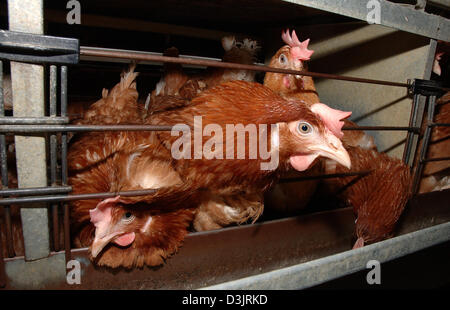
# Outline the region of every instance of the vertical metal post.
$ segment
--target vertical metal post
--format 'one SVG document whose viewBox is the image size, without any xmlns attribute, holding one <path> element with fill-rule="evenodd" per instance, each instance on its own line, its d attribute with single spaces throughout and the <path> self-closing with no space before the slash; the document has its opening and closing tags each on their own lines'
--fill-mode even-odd
<svg viewBox="0 0 450 310">
<path fill-rule="evenodd" d="M 50 117 L 57 117 L 57 101 L 56 97 L 57 93 L 57 67 L 54 65 L 50 65 L 50 86 L 49 97 L 50 107 L 49 111 L 50 113 Z M 51 186 L 56 186 L 57 155 L 57 137 L 55 133 L 50 135 L 50 180 Z M 58 204 L 52 204 L 52 216 L 53 238 L 53 243 L 54 251 L 59 251 L 59 223 L 58 208 Z"/>
<path fill-rule="evenodd" d="M 6 286 L 6 275 L 4 259 L 3 254 L 3 249 L 2 238 L 0 238 L 0 288 L 2 288 Z M 0 226 L 0 232 L 1 230 L 1 224 Z"/>
<path fill-rule="evenodd" d="M 403 161 L 406 165 L 410 163 L 411 151 L 413 143 L 413 139 L 416 134 L 410 131 L 408 131 L 403 155 Z M 410 120 L 409 123 L 409 127 L 415 127 L 415 126 L 417 119 L 417 115 L 419 99 L 420 94 L 415 94 L 413 100 L 413 104 L 411 110 Z"/>
<path fill-rule="evenodd" d="M 0 135 L 1 168 L 2 184 L 5 180 L 5 174 L 6 176 L 6 182 L 8 182 L 7 177 L 8 177 L 7 173 L 6 154 L 6 146 L 5 135 Z M 6 287 L 6 278 L 5 265 L 4 263 L 2 238 L 0 236 L 0 287 Z M 0 116 L 4 116 L 4 111 L 3 90 L 3 63 L 0 59 Z M 0 220 L 0 235 L 2 230 L 2 224 Z M 8 233 L 5 228 L 6 234 Z M 6 174 L 4 173 L 6 168 Z M 9 207 L 8 210 L 9 212 Z"/>
<path fill-rule="evenodd" d="M 8 173 L 7 156 L 7 151 L 6 138 L 3 133 L 0 137 L 0 150 L 1 172 L 1 179 L 3 186 L 3 188 L 7 188 L 9 183 Z M 12 257 L 15 255 L 14 251 L 12 234 L 11 213 L 10 206 L 4 206 L 5 233 L 6 237 L 6 242 L 7 256 Z M 3 63 L 4 62 L 0 61 L 0 117 L 5 115 L 4 105 L 3 86 Z"/>
<path fill-rule="evenodd" d="M 428 146 L 431 136 L 431 132 L 433 128 L 432 125 L 434 117 L 436 96 L 431 94 L 428 98 L 428 104 L 427 121 L 426 128 L 422 145 L 420 152 L 418 164 L 414 175 L 413 188 L 413 194 L 417 193 L 418 189 L 419 189 L 420 185 L 421 178 L 424 165 L 424 162 L 428 148 Z"/>
<path fill-rule="evenodd" d="M 45 115 L 44 96 L 44 67 L 39 65 L 11 62 L 11 71 L 13 98 L 13 115 L 19 117 L 41 117 Z M 15 142 L 18 182 L 19 187 L 47 187 L 46 154 L 46 148 L 45 137 L 15 136 Z M 21 208 L 21 214 L 26 260 L 34 260 L 49 256 L 49 244 L 48 211 L 45 204 L 39 204 L 31 208 Z M 43 34 L 44 27 L 43 18 L 43 0 L 8 0 L 8 14 L 9 30 L 13 31 Z"/>
<path fill-rule="evenodd" d="M 67 203 L 64 203 L 64 241 L 65 255 L 66 263 L 71 260 L 70 230 L 70 225 L 69 208 Z M 62 186 L 67 186 L 68 182 L 67 150 L 67 133 L 63 132 L 61 135 L 61 172 Z M 60 92 L 61 100 L 61 116 L 63 117 L 67 116 L 67 66 L 61 66 L 61 70 L 60 74 L 61 80 L 61 87 Z"/>
</svg>

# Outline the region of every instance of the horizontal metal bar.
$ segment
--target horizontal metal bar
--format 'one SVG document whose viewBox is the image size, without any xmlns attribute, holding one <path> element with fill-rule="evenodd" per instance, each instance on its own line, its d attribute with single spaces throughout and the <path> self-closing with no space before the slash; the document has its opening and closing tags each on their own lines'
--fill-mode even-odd
<svg viewBox="0 0 450 310">
<path fill-rule="evenodd" d="M 68 193 L 72 191 L 72 187 L 68 186 L 54 186 L 52 187 L 46 187 L 24 188 L 12 188 L 4 189 L 0 190 L 0 196 L 17 196 L 38 195 L 44 195 L 53 194 Z"/>
<path fill-rule="evenodd" d="M 442 157 L 438 158 L 433 158 L 425 159 L 421 160 L 422 164 L 424 162 L 430 162 L 443 161 L 450 160 L 450 157 Z"/>
<path fill-rule="evenodd" d="M 174 130 L 181 131 L 185 129 L 183 127 L 166 125 L 59 125 L 45 124 L 43 119 L 42 121 L 42 125 L 33 125 L 25 124 L 19 125 L 15 124 L 7 125 L 0 125 L 0 133 L 10 133 L 55 132 L 78 132 L 101 131 L 169 131 Z M 402 131 L 406 131 L 419 132 L 421 128 L 415 127 L 380 126 L 362 126 L 358 127 L 343 127 L 342 130 L 359 130 Z M 55 122 L 63 121 L 61 117 L 61 120 L 56 120 Z"/>
<path fill-rule="evenodd" d="M 280 179 L 279 183 L 284 183 L 302 181 L 312 180 L 319 179 L 325 179 L 341 177 L 352 176 L 364 175 L 368 174 L 373 170 L 365 170 L 367 171 L 351 172 L 345 173 L 327 174 L 311 176 L 306 176 L 292 177 L 284 178 Z"/>
<path fill-rule="evenodd" d="M 366 269 L 366 263 L 372 260 L 376 260 L 381 263 L 387 262 L 421 250 L 444 242 L 450 240 L 450 222 L 431 227 L 366 246 L 304 263 L 245 278 L 203 288 L 207 290 L 238 290 L 247 289 L 257 290 L 284 289 L 303 289 L 314 286 Z"/>
<path fill-rule="evenodd" d="M 450 125 L 450 123 L 432 123 L 427 126 L 434 127 L 449 127 Z"/>
<path fill-rule="evenodd" d="M 177 126 L 161 125 L 0 125 L 0 133 L 33 133 L 56 132 L 81 132 L 104 131 L 169 131 L 174 130 L 181 131 L 185 129 Z"/>
<path fill-rule="evenodd" d="M 387 81 L 368 79 L 344 76 L 306 71 L 302 71 L 283 69 L 274 68 L 262 65 L 250 65 L 198 59 L 187 57 L 172 57 L 149 54 L 151 53 L 123 50 L 113 50 L 98 48 L 84 46 L 80 46 L 80 56 L 97 56 L 104 57 L 128 59 L 150 61 L 172 63 L 197 65 L 233 69 L 250 70 L 255 71 L 281 73 L 310 76 L 318 78 L 324 78 L 355 82 L 376 84 L 399 87 L 410 87 L 409 83 L 403 83 Z"/>
<path fill-rule="evenodd" d="M 81 61 L 109 62 L 120 63 L 129 63 L 129 59 L 123 58 L 125 59 L 117 58 L 112 58 L 101 56 L 91 56 L 81 55 L 80 58 Z M 180 54 L 179 57 L 182 58 L 189 58 L 203 60 L 207 60 L 220 62 L 221 60 L 220 58 L 206 57 L 202 56 L 190 55 L 186 55 Z M 160 63 L 155 61 L 140 61 L 139 64 L 152 65 L 156 65 Z M 150 55 L 164 56 L 164 54 L 159 52 L 144 52 Z M 205 66 L 195 65 L 186 65 L 186 67 L 191 68 L 205 68 Z M 119 49 L 101 48 L 101 50 L 110 51 L 114 52 L 115 51 L 123 51 Z M 128 50 L 129 52 L 140 53 L 143 51 L 131 50 Z M 256 63 L 259 65 L 265 65 L 262 63 Z"/>
<path fill-rule="evenodd" d="M 351 127 L 347 127 L 343 126 L 342 130 L 351 130 L 356 131 L 360 130 L 377 131 L 409 131 L 417 133 L 421 132 L 419 127 L 389 126 L 365 126 Z"/>
<path fill-rule="evenodd" d="M 126 197 L 131 196 L 141 196 L 153 194 L 158 190 L 155 189 L 145 189 L 141 190 L 136 190 L 116 192 L 91 193 L 87 194 L 63 195 L 36 196 L 16 198 L 10 198 L 0 199 L 0 205 L 21 204 L 31 204 L 39 202 L 62 202 L 80 200 L 98 199 L 111 198 L 118 196 L 118 195 Z M 25 205 L 21 207 L 26 207 Z"/>
<path fill-rule="evenodd" d="M 416 10 L 413 5 L 409 6 L 402 5 L 383 0 L 373 1 L 379 6 L 379 22 L 381 25 L 435 39 L 437 40 L 450 41 L 450 19 L 441 16 L 430 14 L 424 11 Z M 346 16 L 367 22 L 369 14 L 373 17 L 377 9 L 375 4 L 369 5 L 369 1 L 353 0 L 340 1 L 320 0 L 284 0 L 284 1 Z"/>
<path fill-rule="evenodd" d="M 64 64 L 77 64 L 79 60 L 79 43 L 78 39 L 49 36 L 37 34 L 0 30 L 0 59 L 5 59 L 22 62 L 41 63 Z"/>
<path fill-rule="evenodd" d="M 65 124 L 69 122 L 69 118 L 67 117 L 0 117 L 0 125 L 35 125 L 46 124 L 50 125 L 55 124 Z"/>
<path fill-rule="evenodd" d="M 354 242 L 354 213 L 351 207 L 269 221 L 263 221 L 250 225 L 241 225 L 218 230 L 190 233 L 178 253 L 169 259 L 159 268 L 137 268 L 129 270 L 104 268 L 97 266 L 89 260 L 90 252 L 88 248 L 73 249 L 69 254 L 63 252 L 51 253 L 51 256 L 60 256 L 71 255 L 71 259 L 79 261 L 81 265 L 81 285 L 68 285 L 64 276 L 56 281 L 45 280 L 46 274 L 41 275 L 39 284 L 31 280 L 25 272 L 15 272 L 15 265 L 23 263 L 23 257 L 5 258 L 8 280 L 7 289 L 39 288 L 44 289 L 194 289 L 226 282 L 299 264 L 350 250 Z M 450 210 L 448 206 L 449 190 L 417 195 L 411 198 L 397 226 L 396 235 L 402 235 L 428 227 L 450 221 Z M 54 261 L 44 259 L 45 265 L 50 266 Z"/>
</svg>

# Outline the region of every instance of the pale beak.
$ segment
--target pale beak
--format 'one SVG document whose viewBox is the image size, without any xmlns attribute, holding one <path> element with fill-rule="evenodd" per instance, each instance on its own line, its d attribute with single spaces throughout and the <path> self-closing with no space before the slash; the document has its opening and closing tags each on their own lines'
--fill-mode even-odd
<svg viewBox="0 0 450 310">
<path fill-rule="evenodd" d="M 114 232 L 110 233 L 109 230 L 105 231 L 101 231 L 104 229 L 101 229 L 97 228 L 96 231 L 94 240 L 92 244 L 91 245 L 91 254 L 93 258 L 97 257 L 98 255 L 108 243 L 110 243 L 114 238 L 122 233 L 123 232 Z"/>
<path fill-rule="evenodd" d="M 335 135 L 328 131 L 325 135 L 324 143 L 320 144 L 315 147 L 318 155 L 334 160 L 340 164 L 344 166 L 349 169 L 351 168 L 351 162 L 350 157 L 348 153 L 344 147 L 341 141 Z"/>
</svg>

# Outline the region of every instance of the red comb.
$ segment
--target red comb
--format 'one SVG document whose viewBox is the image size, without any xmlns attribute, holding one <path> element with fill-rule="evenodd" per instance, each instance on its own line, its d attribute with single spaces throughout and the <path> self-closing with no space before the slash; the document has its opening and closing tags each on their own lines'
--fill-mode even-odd
<svg viewBox="0 0 450 310">
<path fill-rule="evenodd" d="M 330 107 L 322 103 L 316 103 L 311 106 L 311 111 L 316 114 L 319 115 L 322 120 L 326 126 L 334 135 L 340 139 L 344 136 L 342 129 L 344 122 L 341 120 L 350 116 L 353 112 L 346 112 L 330 108 Z"/>
<path fill-rule="evenodd" d="M 119 195 L 115 197 L 106 199 L 97 204 L 96 208 L 89 210 L 91 222 L 96 226 L 96 224 L 105 220 L 106 219 L 109 221 L 111 217 L 111 206 L 118 202 L 122 202 Z"/>
<path fill-rule="evenodd" d="M 314 51 L 310 50 L 307 49 L 309 43 L 309 39 L 306 40 L 302 42 L 299 40 L 295 32 L 295 30 L 292 31 L 292 37 L 289 33 L 289 29 L 285 30 L 287 31 L 282 32 L 282 37 L 283 41 L 291 47 L 291 54 L 293 58 L 301 60 L 309 60 Z"/>
</svg>

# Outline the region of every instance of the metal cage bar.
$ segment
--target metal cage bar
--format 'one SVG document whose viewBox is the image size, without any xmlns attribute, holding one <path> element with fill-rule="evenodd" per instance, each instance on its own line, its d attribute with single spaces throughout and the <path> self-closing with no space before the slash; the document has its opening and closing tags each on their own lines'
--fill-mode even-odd
<svg viewBox="0 0 450 310">
<path fill-rule="evenodd" d="M 414 133 L 409 131 L 408 131 L 405 144 L 403 155 L 403 163 L 408 164 L 410 160 L 410 155 L 413 144 Z M 411 111 L 409 123 L 409 127 L 411 127 L 415 125 L 417 120 L 417 116 L 418 110 L 419 99 L 418 95 L 414 95 L 413 99 L 413 103 Z"/>
<path fill-rule="evenodd" d="M 112 58 L 125 59 L 139 61 L 151 61 L 165 63 L 173 63 L 189 65 L 194 65 L 214 67 L 230 69 L 238 69 L 255 71 L 290 74 L 309 76 L 319 78 L 333 79 L 353 82 L 374 84 L 397 87 L 404 87 L 408 88 L 412 85 L 408 83 L 394 82 L 390 81 L 369 79 L 346 76 L 314 72 L 283 69 L 275 68 L 263 65 L 249 65 L 210 60 L 192 58 L 190 57 L 173 57 L 157 55 L 148 52 L 134 51 L 115 49 L 109 49 L 93 47 L 81 46 L 80 49 L 80 55 L 85 56 L 107 57 Z M 442 88 L 446 91 L 450 91 L 450 88 Z"/>
<path fill-rule="evenodd" d="M 4 134 L 0 134 L 0 145 L 1 175 L 3 188 L 8 188 L 9 181 L 8 178 L 7 150 L 6 145 L 6 138 Z M 4 208 L 5 233 L 7 254 L 10 258 L 14 256 L 12 233 L 11 214 L 9 205 L 5 205 Z M 0 117 L 5 115 L 4 103 L 3 82 L 3 61 L 0 60 Z"/>
<path fill-rule="evenodd" d="M 0 100 L 1 104 L 0 123 L 0 138 L 2 165 L 2 181 L 6 180 L 7 187 L 7 168 L 5 148 L 4 133 L 39 133 L 46 132 L 50 133 L 50 187 L 23 189 L 7 189 L 0 190 L 0 196 L 26 196 L 0 199 L 0 205 L 5 205 L 5 211 L 10 203 L 19 203 L 48 202 L 52 203 L 53 225 L 53 238 L 55 250 L 59 250 L 59 225 L 58 204 L 63 205 L 64 247 L 67 262 L 71 258 L 70 235 L 70 216 L 67 202 L 73 200 L 94 199 L 114 197 L 119 194 L 125 196 L 147 195 L 155 192 L 155 189 L 121 192 L 117 193 L 109 192 L 72 195 L 54 195 L 59 193 L 64 194 L 69 192 L 67 165 L 67 132 L 110 131 L 129 131 L 152 130 L 156 131 L 173 130 L 173 126 L 133 125 L 68 125 L 67 110 L 67 66 L 63 65 L 60 68 L 60 76 L 61 84 L 60 93 L 61 115 L 57 117 L 57 101 L 56 97 L 57 77 L 57 68 L 53 63 L 50 67 L 50 117 L 12 119 L 4 116 L 1 83 L 0 84 Z M 175 58 L 148 54 L 140 52 L 82 47 L 80 54 L 84 55 L 141 60 L 149 60 L 161 62 L 169 62 L 210 66 L 216 67 L 296 74 L 354 82 L 378 84 L 387 86 L 402 87 L 411 87 L 410 83 L 401 83 L 357 78 L 310 72 L 278 69 L 256 65 L 245 65 L 186 58 Z M 364 126 L 357 128 L 343 128 L 343 130 L 399 130 L 408 132 L 403 157 L 405 162 L 409 161 L 411 154 L 413 136 L 420 133 L 420 128 L 415 126 L 418 110 L 418 100 L 415 95 L 411 111 L 409 126 Z M 419 165 L 416 171 L 415 178 L 420 178 L 421 170 L 425 161 L 449 160 L 446 158 L 425 159 L 432 128 L 439 126 L 446 126 L 450 124 L 442 124 L 432 123 L 436 96 L 430 96 L 427 130 L 425 135 L 426 143 L 422 145 Z M 301 178 L 284 179 L 283 182 L 356 175 L 364 175 L 371 171 L 360 171 L 343 174 L 324 175 Z M 61 134 L 61 185 L 57 186 L 57 134 Z M 2 76 L 2 64 L 0 60 L 0 83 Z M 1 277 L 2 267 L 0 264 L 0 285 L 2 284 Z M 448 87 L 440 89 L 448 91 Z M 40 195 L 34 197 L 25 195 Z M 38 59 L 39 63 L 43 59 Z M 12 238 L 7 240 L 12 242 Z"/>
<path fill-rule="evenodd" d="M 70 228 L 70 217 L 68 204 L 62 202 L 63 210 L 64 244 L 65 258 L 66 262 L 71 260 Z M 61 117 L 67 117 L 67 76 L 68 70 L 67 66 L 63 65 L 60 68 L 60 99 Z M 68 186 L 68 175 L 67 154 L 67 150 L 68 144 L 67 133 L 61 131 L 61 182 L 62 186 Z"/>
<path fill-rule="evenodd" d="M 6 160 L 6 146 L 5 135 L 1 134 L 0 137 L 0 151 L 1 169 L 1 173 L 2 183 L 4 186 L 5 179 L 7 180 L 7 173 L 5 178 L 4 176 L 5 174 L 4 172 L 7 167 Z M 6 287 L 6 276 L 4 263 L 3 250 L 3 242 L 0 236 L 0 287 Z M 0 59 L 0 115 L 4 115 L 3 87 L 3 63 Z M 0 220 L 0 231 L 1 233 L 3 224 Z M 4 207 L 5 210 L 8 207 Z"/>
<path fill-rule="evenodd" d="M 50 118 L 56 117 L 57 113 L 57 67 L 54 65 L 50 65 L 50 96 L 49 100 L 50 104 L 49 110 Z M 57 136 L 55 132 L 50 135 L 50 186 L 53 187 L 57 185 Z M 59 251 L 59 223 L 58 208 L 58 204 L 52 204 L 51 207 L 52 214 L 53 242 L 53 246 L 55 251 Z"/>
</svg>

